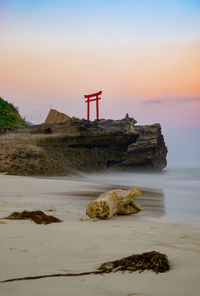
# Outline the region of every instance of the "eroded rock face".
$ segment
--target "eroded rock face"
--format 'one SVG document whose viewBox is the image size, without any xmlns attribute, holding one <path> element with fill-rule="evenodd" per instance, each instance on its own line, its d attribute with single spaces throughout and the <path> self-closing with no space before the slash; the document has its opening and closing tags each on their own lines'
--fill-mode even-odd
<svg viewBox="0 0 200 296">
<path fill-rule="evenodd" d="M 134 170 L 138 168 L 153 169 L 162 170 L 166 165 L 166 159 L 167 151 L 159 124 L 144 126 L 135 126 L 136 121 L 132 118 L 127 117 L 121 120 L 106 120 L 102 119 L 91 122 L 86 120 L 70 119 L 63 123 L 44 124 L 22 129 L 11 130 L 0 134 L 0 171 L 11 174 L 26 175 L 65 175 L 73 173 L 77 171 L 92 172 L 104 171 L 108 169 L 129 169 Z"/>
<path fill-rule="evenodd" d="M 63 113 L 59 112 L 58 111 L 54 109 L 50 109 L 50 110 L 45 121 L 45 123 L 59 123 L 64 122 L 70 119 L 71 118 L 67 115 Z"/>
</svg>

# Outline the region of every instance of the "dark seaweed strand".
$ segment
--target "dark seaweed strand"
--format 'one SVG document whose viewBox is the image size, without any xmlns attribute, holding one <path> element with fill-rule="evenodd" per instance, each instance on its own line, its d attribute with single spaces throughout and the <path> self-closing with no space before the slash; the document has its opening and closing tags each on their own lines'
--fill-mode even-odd
<svg viewBox="0 0 200 296">
<path fill-rule="evenodd" d="M 93 274 L 101 274 L 104 272 L 100 271 L 93 271 L 89 272 L 75 273 L 71 273 L 61 274 L 63 273 L 57 274 L 53 274 L 37 276 L 32 276 L 19 278 L 15 278 L 2 281 L 0 281 L 0 283 L 4 283 L 17 281 L 28 280 L 33 280 L 45 278 L 56 277 L 64 277 L 81 276 Z"/>
<path fill-rule="evenodd" d="M 145 270 L 151 270 L 157 273 L 161 272 L 162 273 L 170 270 L 170 266 L 166 255 L 159 253 L 155 251 L 150 251 L 152 252 L 147 252 L 140 255 L 137 254 L 117 260 L 103 263 L 98 270 L 94 271 L 78 273 L 69 273 L 63 274 L 63 273 L 47 275 L 35 276 L 19 278 L 10 279 L 2 281 L 0 283 L 4 283 L 9 282 L 25 280 L 32 280 L 44 278 L 57 277 L 64 277 L 81 276 L 93 274 L 102 274 L 120 271 L 127 271 L 132 272 L 137 271 L 141 272 Z"/>
</svg>

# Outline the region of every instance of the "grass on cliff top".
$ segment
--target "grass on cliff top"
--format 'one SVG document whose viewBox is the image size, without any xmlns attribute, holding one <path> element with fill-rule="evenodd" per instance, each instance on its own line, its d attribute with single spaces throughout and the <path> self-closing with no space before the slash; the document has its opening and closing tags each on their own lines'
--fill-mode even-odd
<svg viewBox="0 0 200 296">
<path fill-rule="evenodd" d="M 4 100 L 0 97 L 0 128 L 9 127 L 27 127 L 28 125 L 25 121 L 25 119 L 21 117 L 16 107 L 12 104 Z"/>
</svg>

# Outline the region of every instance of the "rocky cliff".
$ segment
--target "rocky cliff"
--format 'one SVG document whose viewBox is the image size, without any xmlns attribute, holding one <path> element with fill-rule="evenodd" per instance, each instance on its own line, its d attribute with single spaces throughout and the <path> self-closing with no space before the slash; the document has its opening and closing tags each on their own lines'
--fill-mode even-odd
<svg viewBox="0 0 200 296">
<path fill-rule="evenodd" d="M 76 171 L 90 172 L 99 171 L 104 171 L 108 169 L 151 169 L 162 170 L 166 165 L 166 161 L 167 149 L 161 132 L 161 128 L 159 124 L 140 126 L 135 126 L 135 119 L 127 117 L 121 120 L 106 120 L 102 119 L 91 122 L 86 120 L 74 119 L 69 119 L 63 123 L 42 124 L 23 129 L 17 129 L 8 131 L 0 130 L 0 171 L 11 174 L 26 175 L 65 175 L 70 174 Z"/>
</svg>

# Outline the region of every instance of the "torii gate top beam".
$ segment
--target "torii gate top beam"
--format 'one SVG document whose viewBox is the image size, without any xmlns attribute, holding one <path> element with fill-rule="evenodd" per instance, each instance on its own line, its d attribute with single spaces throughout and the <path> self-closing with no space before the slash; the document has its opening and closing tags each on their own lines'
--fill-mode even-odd
<svg viewBox="0 0 200 296">
<path fill-rule="evenodd" d="M 84 95 L 84 97 L 89 99 L 91 97 L 95 97 L 96 96 L 97 97 L 102 94 L 102 91 L 99 91 L 99 92 L 88 95 Z M 95 99 L 94 98 L 94 100 L 95 100 Z"/>
</svg>

